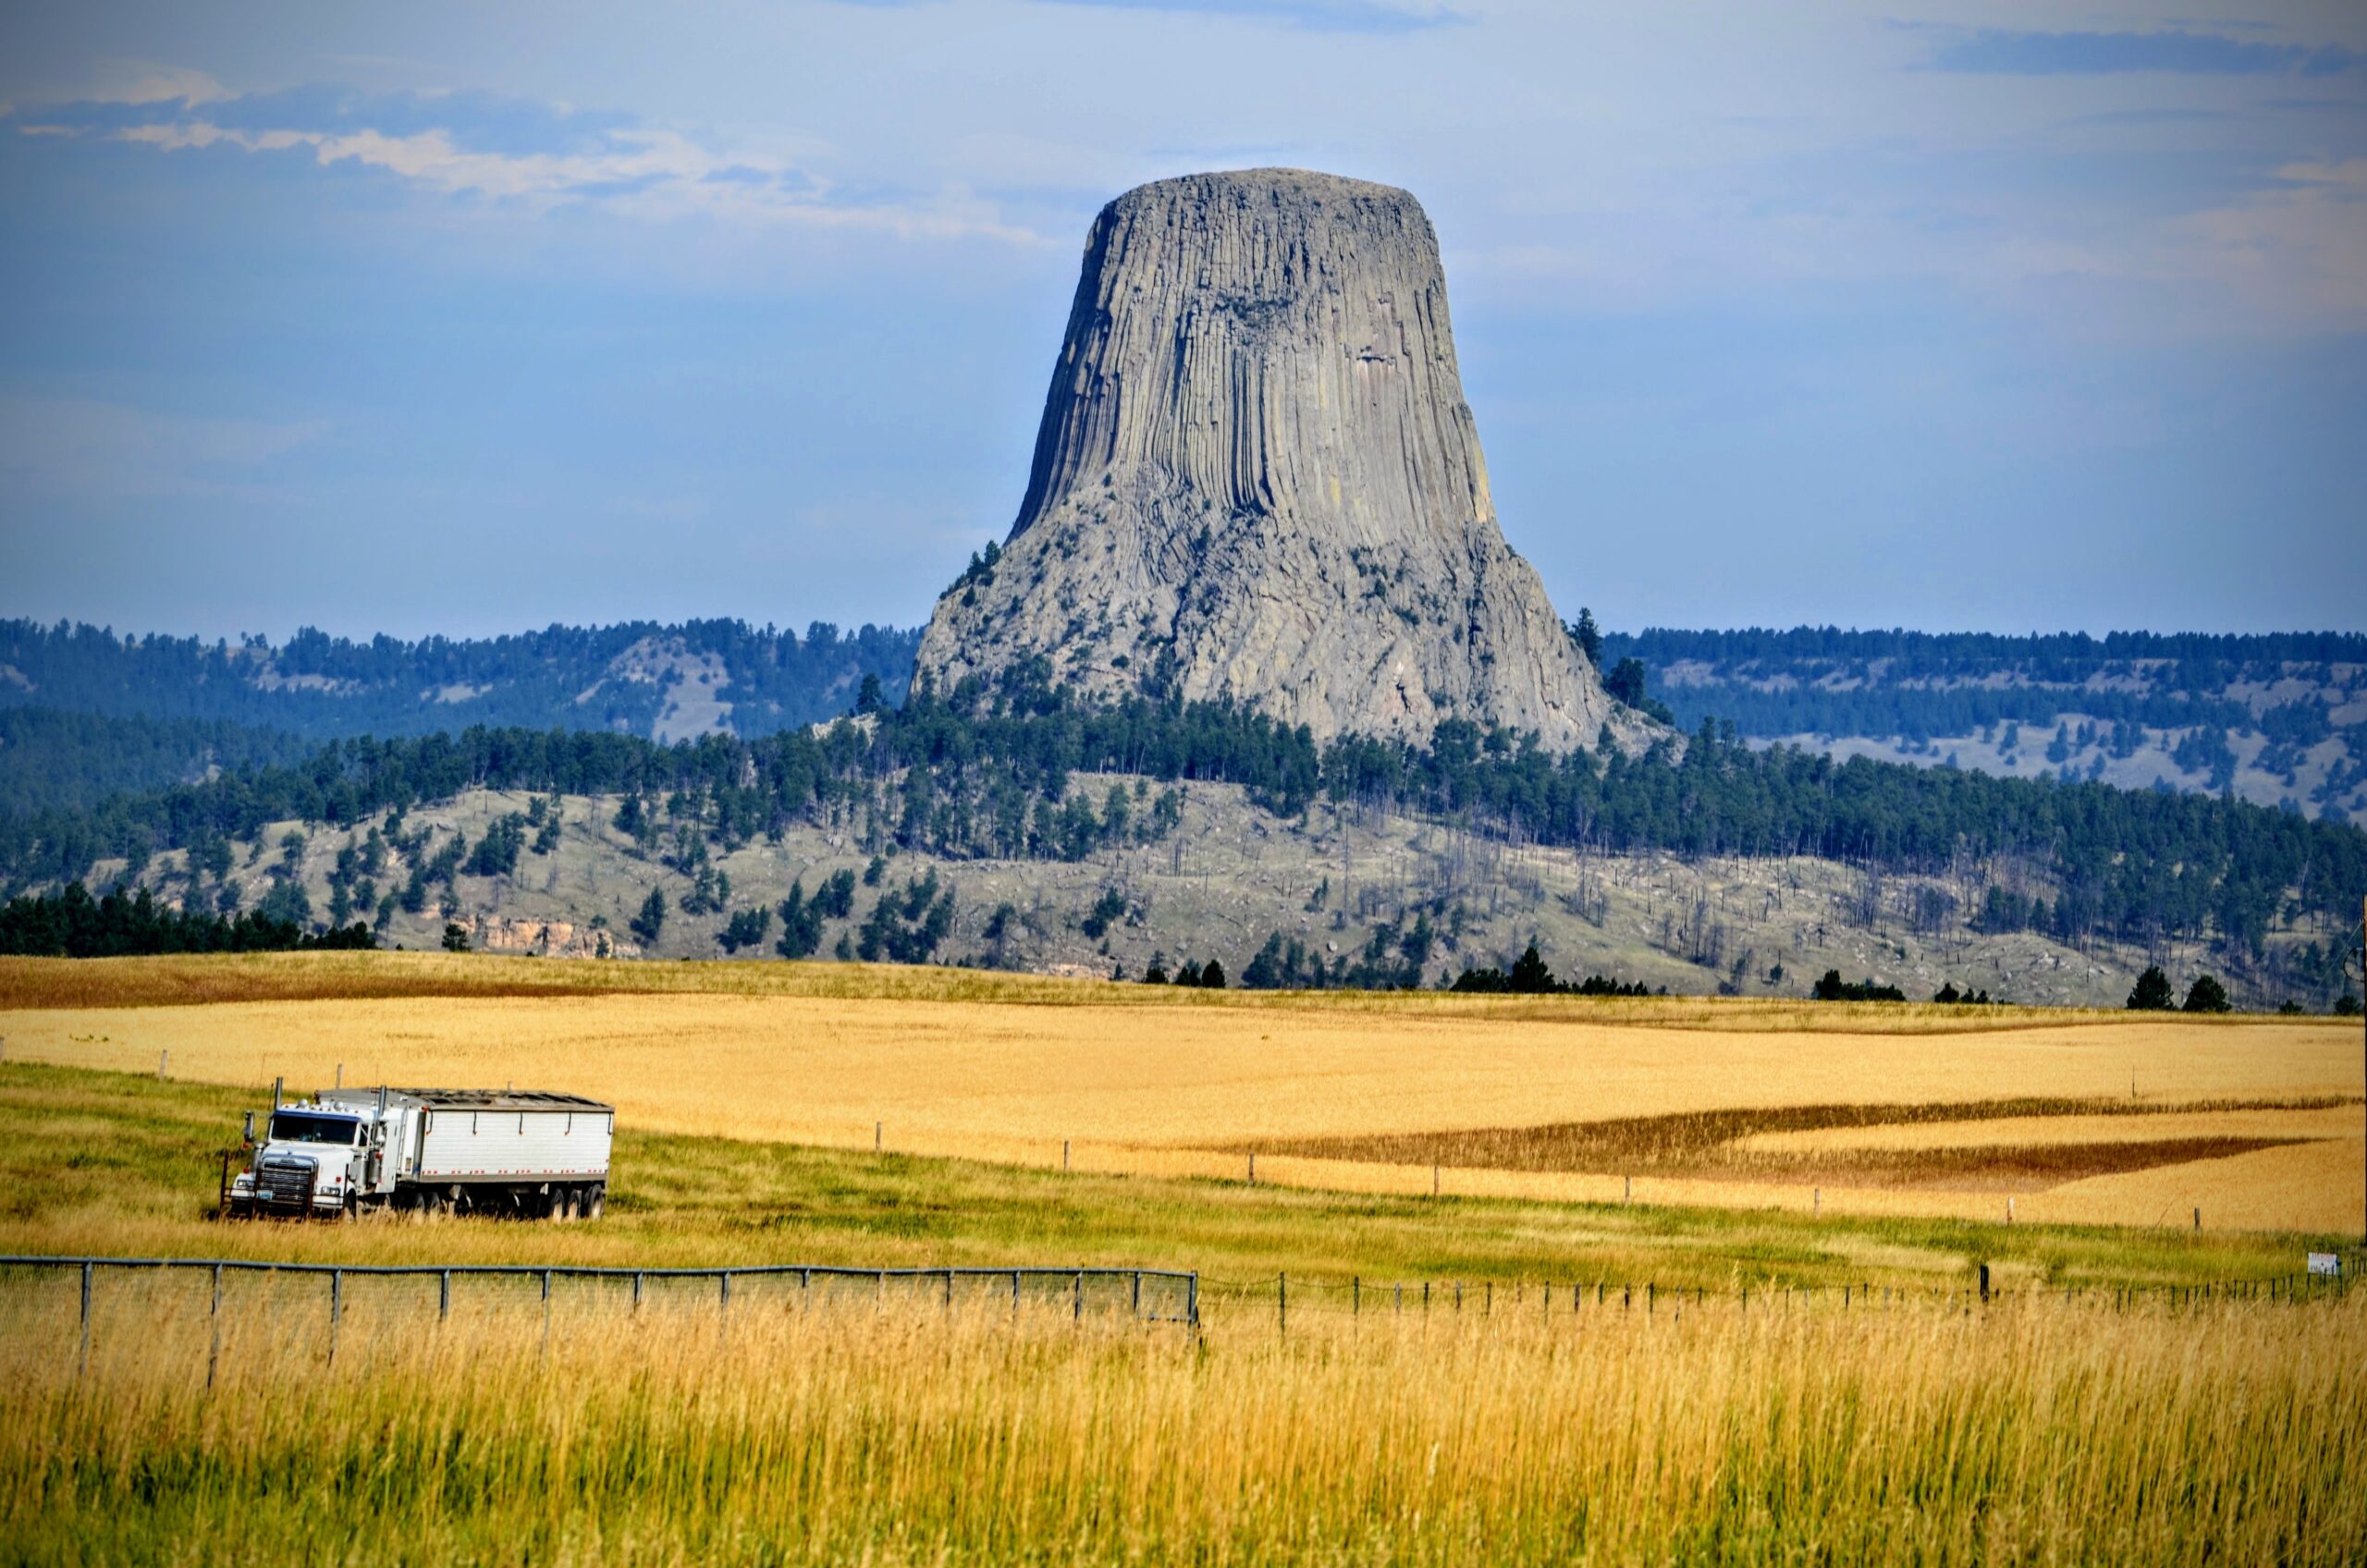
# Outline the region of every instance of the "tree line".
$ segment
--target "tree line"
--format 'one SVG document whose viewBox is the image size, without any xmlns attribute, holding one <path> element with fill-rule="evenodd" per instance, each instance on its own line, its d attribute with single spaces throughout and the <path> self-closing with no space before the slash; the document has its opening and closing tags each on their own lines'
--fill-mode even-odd
<svg viewBox="0 0 2367 1568">
<path fill-rule="evenodd" d="M 1746 745 L 1716 724 L 1632 756 L 1606 744 L 1557 755 L 1527 735 L 1450 720 L 1427 748 L 1356 736 L 1318 745 L 1307 731 L 1226 704 L 1078 703 L 1035 669 L 944 694 L 926 690 L 861 719 L 750 740 L 716 735 L 669 747 L 622 734 L 476 727 L 456 735 L 334 741 L 298 765 L 248 767 L 208 781 L 119 797 L 88 811 L 47 810 L 0 816 L 0 872 L 10 889 L 81 879 L 101 859 L 122 858 L 136 871 L 157 852 L 253 837 L 268 824 L 292 819 L 353 827 L 381 813 L 484 788 L 626 797 L 645 802 L 651 848 L 693 867 L 704 854 L 809 823 L 851 830 L 875 851 L 891 843 L 949 858 L 1081 858 L 1110 843 L 1155 841 L 1180 822 L 1184 782 L 1231 782 L 1284 817 L 1318 803 L 1420 814 L 1488 835 L 1613 852 L 1662 850 L 1691 856 L 1815 856 L 1874 867 L 1930 873 L 1997 859 L 2044 869 L 2054 891 L 2043 900 L 2005 894 L 1981 917 L 2038 925 L 2065 939 L 2213 937 L 2256 950 L 2281 917 L 2347 928 L 2367 883 L 2367 833 L 2224 799 L 1932 770 Z M 1086 791 L 1074 784 L 1079 772 L 1140 775 L 1142 786 Z"/>
<path fill-rule="evenodd" d="M 228 917 L 209 912 L 172 908 L 156 900 L 145 887 L 130 893 L 117 888 L 94 899 L 80 883 L 70 883 L 55 893 L 15 898 L 0 907 L 0 955 L 91 958 L 188 953 L 226 953 L 374 948 L 376 940 L 362 922 L 316 932 L 257 911 Z"/>
</svg>

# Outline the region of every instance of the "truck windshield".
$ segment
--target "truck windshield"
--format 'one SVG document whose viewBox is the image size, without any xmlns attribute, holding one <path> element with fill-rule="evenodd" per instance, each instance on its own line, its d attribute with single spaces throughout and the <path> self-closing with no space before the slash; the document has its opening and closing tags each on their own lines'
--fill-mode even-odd
<svg viewBox="0 0 2367 1568">
<path fill-rule="evenodd" d="M 274 1141 L 326 1145 L 351 1145 L 357 1143 L 361 1123 L 353 1118 L 281 1111 L 271 1118 L 271 1137 Z"/>
</svg>

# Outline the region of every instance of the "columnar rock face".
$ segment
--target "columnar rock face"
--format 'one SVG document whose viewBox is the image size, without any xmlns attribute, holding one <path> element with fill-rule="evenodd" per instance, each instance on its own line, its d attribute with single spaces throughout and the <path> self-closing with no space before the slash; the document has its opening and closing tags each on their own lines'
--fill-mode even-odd
<svg viewBox="0 0 2367 1568">
<path fill-rule="evenodd" d="M 1593 744 L 1607 720 L 1625 737 L 1641 722 L 1613 703 L 1565 634 L 1533 570 L 1508 547 L 1497 525 L 1474 421 L 1460 385 L 1436 239 L 1421 207 L 1403 190 L 1311 172 L 1259 170 L 1160 180 L 1121 196 L 1096 220 L 1037 439 L 1029 487 L 1008 544 L 989 572 L 971 572 L 939 601 L 919 651 L 915 675 L 944 691 L 1040 655 L 1055 678 L 1095 693 L 1234 699 L 1327 738 L 1344 731 L 1427 741 L 1442 719 L 1460 717 L 1536 730 L 1553 748 Z"/>
</svg>

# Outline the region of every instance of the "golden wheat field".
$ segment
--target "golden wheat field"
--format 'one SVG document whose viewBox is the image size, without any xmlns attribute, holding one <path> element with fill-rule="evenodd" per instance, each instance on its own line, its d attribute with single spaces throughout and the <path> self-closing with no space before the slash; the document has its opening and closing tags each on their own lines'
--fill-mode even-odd
<svg viewBox="0 0 2367 1568">
<path fill-rule="evenodd" d="M 88 1346 L 79 1345 L 68 1280 L 0 1293 L 0 1366 L 14 1419 L 0 1424 L 0 1535 L 13 1562 L 251 1561 L 261 1543 L 290 1560 L 566 1563 L 1159 1562 L 1212 1563 L 1731 1562 L 2351 1562 L 2367 1550 L 2367 1498 L 2355 1436 L 2367 1414 L 2359 1358 L 2367 1297 L 2117 1309 L 2112 1296 L 1840 1308 L 1833 1297 L 1549 1306 L 1548 1312 L 1233 1317 L 1198 1336 L 1123 1315 L 887 1298 L 814 1307 L 796 1293 L 603 1305 L 470 1293 L 439 1323 L 431 1300 L 390 1287 L 351 1295 L 332 1356 L 318 1282 L 236 1280 L 212 1317 L 203 1277 L 111 1279 Z"/>
<path fill-rule="evenodd" d="M 2359 1035 L 2335 1021 L 1645 1000 L 1544 999 L 1493 1005 L 1440 997 L 1261 997 L 831 965 L 583 965 L 386 953 L 248 961 L 16 962 L 0 969 L 0 1033 L 12 1058 L 242 1084 L 532 1084 L 609 1098 L 633 1125 L 657 1130 L 1154 1174 L 1233 1176 L 1331 1188 L 1950 1216 L 2110 1223 L 2345 1232 L 2361 1217 Z M 1609 1131 L 1708 1119 L 1682 1159 Z"/>
</svg>

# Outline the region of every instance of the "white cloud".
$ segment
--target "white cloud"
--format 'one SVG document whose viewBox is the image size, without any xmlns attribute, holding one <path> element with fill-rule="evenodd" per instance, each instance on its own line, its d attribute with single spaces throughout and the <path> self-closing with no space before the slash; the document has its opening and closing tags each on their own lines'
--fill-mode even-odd
<svg viewBox="0 0 2367 1568">
<path fill-rule="evenodd" d="M 2196 214 L 2177 227 L 2190 243 L 2197 265 L 2251 310 L 2304 329 L 2367 330 L 2367 157 L 2335 162 L 2294 163 L 2275 171 L 2279 183 L 2229 205 Z"/>
<path fill-rule="evenodd" d="M 96 87 L 74 95 L 81 101 L 129 105 L 178 103 L 191 106 L 224 100 L 231 96 L 217 80 L 202 72 L 185 67 L 130 61 L 110 61 L 102 66 Z"/>
<path fill-rule="evenodd" d="M 323 437 L 331 429 L 326 421 L 274 421 L 169 413 L 93 399 L 0 396 L 0 486 L 18 495 L 121 497 L 215 494 L 251 483 L 256 470 Z"/>
<path fill-rule="evenodd" d="M 869 202 L 840 198 L 828 181 L 790 156 L 766 149 L 716 149 L 669 129 L 629 129 L 603 131 L 588 147 L 562 152 L 492 152 L 464 147 L 447 128 L 394 135 L 375 129 L 240 129 L 201 116 L 162 120 L 117 129 L 114 139 L 171 153 L 228 146 L 257 153 L 308 152 L 320 166 L 356 163 L 441 194 L 481 198 L 541 212 L 563 204 L 590 204 L 650 221 L 698 215 L 746 222 L 783 222 L 887 232 L 900 239 L 982 239 L 1028 247 L 1049 243 L 1048 238 L 1000 215 L 992 206 L 958 189 L 930 198 Z"/>
</svg>

